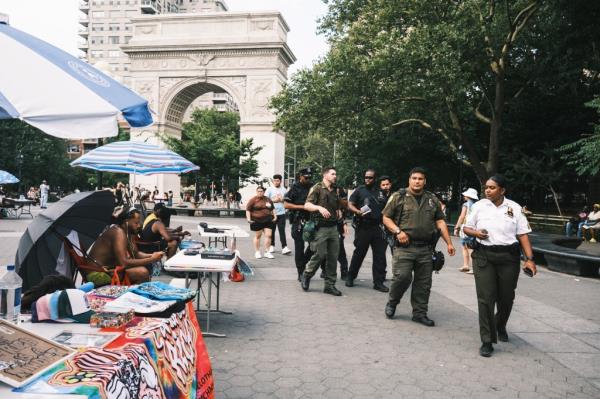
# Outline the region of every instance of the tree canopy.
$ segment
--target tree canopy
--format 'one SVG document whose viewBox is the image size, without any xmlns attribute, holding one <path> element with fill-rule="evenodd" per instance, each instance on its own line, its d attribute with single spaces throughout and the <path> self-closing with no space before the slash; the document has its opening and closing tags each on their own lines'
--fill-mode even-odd
<svg viewBox="0 0 600 399">
<path fill-rule="evenodd" d="M 384 171 L 407 172 L 410 163 L 424 165 L 436 172 L 441 184 L 449 185 L 460 161 L 466 166 L 468 178 L 482 182 L 492 173 L 511 171 L 520 150 L 539 160 L 548 155 L 543 142 L 554 148 L 577 139 L 594 115 L 582 106 L 597 92 L 600 67 L 597 48 L 599 5 L 581 0 L 461 0 L 328 0 L 328 14 L 320 22 L 320 30 L 330 41 L 330 51 L 311 68 L 297 72 L 281 93 L 271 101 L 278 126 L 287 133 L 291 143 L 315 157 L 305 157 L 306 161 L 317 163 L 316 158 L 331 158 L 332 148 L 336 142 L 337 163 L 350 156 L 349 172 L 378 163 Z M 329 143 L 329 150 L 311 151 L 311 143 Z M 567 170 L 559 158 L 555 166 Z"/>
</svg>

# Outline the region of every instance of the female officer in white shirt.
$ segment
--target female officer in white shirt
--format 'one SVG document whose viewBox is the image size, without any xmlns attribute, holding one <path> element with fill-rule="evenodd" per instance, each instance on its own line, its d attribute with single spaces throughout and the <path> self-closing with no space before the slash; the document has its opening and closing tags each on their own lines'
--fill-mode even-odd
<svg viewBox="0 0 600 399">
<path fill-rule="evenodd" d="M 499 174 L 488 178 L 485 187 L 486 198 L 474 204 L 470 217 L 464 227 L 464 233 L 477 239 L 478 244 L 472 255 L 478 301 L 479 322 L 482 344 L 479 355 L 486 357 L 492 356 L 493 348 L 492 343 L 496 343 L 498 339 L 504 342 L 508 341 L 506 326 L 513 304 L 520 268 L 520 249 L 525 256 L 524 272 L 532 276 L 537 272 L 528 235 L 531 230 L 520 206 L 515 202 L 505 198 L 506 186 L 506 179 Z M 493 314 L 497 306 L 497 314 Z"/>
</svg>

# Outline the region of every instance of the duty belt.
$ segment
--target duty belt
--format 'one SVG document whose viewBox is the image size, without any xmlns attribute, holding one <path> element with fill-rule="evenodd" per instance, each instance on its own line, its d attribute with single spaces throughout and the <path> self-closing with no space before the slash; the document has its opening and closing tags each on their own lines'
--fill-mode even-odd
<svg viewBox="0 0 600 399">
<path fill-rule="evenodd" d="M 477 249 L 481 249 L 492 252 L 510 252 L 518 249 L 519 248 L 519 244 L 517 243 L 513 243 L 515 244 L 507 245 L 486 245 L 480 244 Z"/>
<path fill-rule="evenodd" d="M 337 221 L 319 221 L 318 224 L 319 227 L 332 227 L 337 226 Z"/>
<path fill-rule="evenodd" d="M 410 247 L 421 247 L 430 246 L 433 244 L 429 241 L 420 241 L 410 240 L 407 246 Z"/>
</svg>

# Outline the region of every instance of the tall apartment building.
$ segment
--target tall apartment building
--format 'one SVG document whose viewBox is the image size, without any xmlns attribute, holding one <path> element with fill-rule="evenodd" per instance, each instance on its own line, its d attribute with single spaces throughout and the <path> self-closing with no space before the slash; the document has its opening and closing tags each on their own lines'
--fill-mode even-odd
<svg viewBox="0 0 600 399">
<path fill-rule="evenodd" d="M 97 64 L 126 85 L 130 87 L 130 80 L 129 71 L 130 61 L 128 57 L 121 49 L 121 45 L 128 44 L 133 34 L 131 18 L 146 14 L 191 13 L 226 12 L 228 8 L 225 1 L 213 0 L 80 0 L 79 5 L 80 14 L 79 21 L 81 26 L 78 33 L 80 37 L 78 48 L 84 53 L 79 57 L 91 64 Z M 207 93 L 193 102 L 188 111 L 189 116 L 195 107 L 206 108 L 215 108 L 222 111 L 237 111 L 237 107 L 230 96 L 226 93 Z M 69 157 L 76 158 L 97 145 L 97 139 L 84 141 L 78 140 L 69 141 Z"/>
</svg>

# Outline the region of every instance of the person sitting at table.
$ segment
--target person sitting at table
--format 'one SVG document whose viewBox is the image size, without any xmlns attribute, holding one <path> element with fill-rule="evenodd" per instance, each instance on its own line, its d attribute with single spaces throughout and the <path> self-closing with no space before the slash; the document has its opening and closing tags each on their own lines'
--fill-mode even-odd
<svg viewBox="0 0 600 399">
<path fill-rule="evenodd" d="M 163 255 L 163 251 L 157 251 L 150 254 L 138 250 L 132 240 L 140 229 L 141 222 L 140 211 L 134 208 L 117 207 L 113 213 L 116 223 L 107 228 L 97 239 L 93 245 L 89 254 L 97 263 L 106 267 L 109 271 L 118 266 L 124 266 L 126 274 L 132 284 L 139 284 L 150 280 L 150 273 L 146 266 L 161 259 Z M 98 286 L 110 284 L 111 277 L 107 273 L 93 272 L 87 274 L 86 279 Z"/>
<path fill-rule="evenodd" d="M 156 208 L 153 214 L 155 217 L 145 224 L 140 234 L 141 241 L 138 245 L 139 249 L 146 252 L 155 250 L 166 251 L 167 258 L 171 258 L 176 253 L 179 243 L 184 236 L 191 233 L 184 231 L 168 230 L 167 225 L 171 215 L 170 210 L 164 206 Z"/>
</svg>

